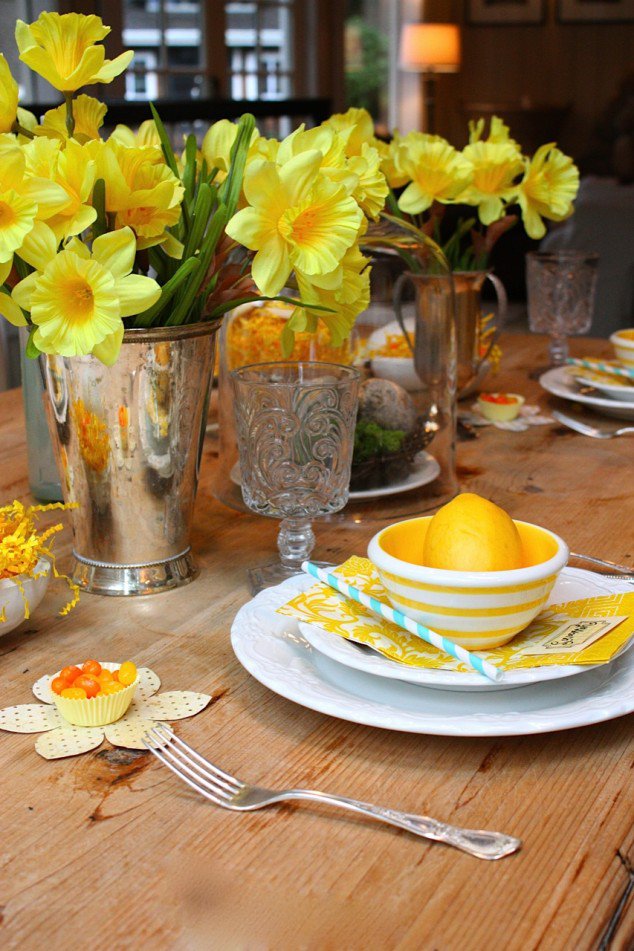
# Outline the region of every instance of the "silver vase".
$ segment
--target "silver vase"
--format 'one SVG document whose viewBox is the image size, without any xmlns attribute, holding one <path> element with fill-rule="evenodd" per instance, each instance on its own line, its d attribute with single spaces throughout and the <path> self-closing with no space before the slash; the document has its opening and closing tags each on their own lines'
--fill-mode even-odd
<svg viewBox="0 0 634 951">
<path fill-rule="evenodd" d="M 190 532 L 204 434 L 215 347 L 215 335 L 220 322 L 126 332 L 117 363 L 109 368 L 93 357 L 43 357 L 50 404 L 49 419 L 65 500 L 79 505 L 72 513 L 74 536 L 74 579 L 83 590 L 106 595 L 138 595 L 155 593 L 191 582 L 198 572 L 190 550 Z"/>
</svg>

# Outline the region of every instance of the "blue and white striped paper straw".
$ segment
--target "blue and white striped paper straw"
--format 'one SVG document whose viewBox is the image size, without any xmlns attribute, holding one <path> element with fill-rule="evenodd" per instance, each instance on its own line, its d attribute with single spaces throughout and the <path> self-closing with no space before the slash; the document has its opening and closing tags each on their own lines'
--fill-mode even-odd
<svg viewBox="0 0 634 951">
<path fill-rule="evenodd" d="M 452 657 L 464 663 L 485 677 L 495 682 L 503 680 L 504 672 L 477 654 L 462 647 L 373 597 L 368 595 L 334 575 L 312 563 L 307 561 L 302 563 L 302 570 L 333 589 L 368 608 L 379 616 L 395 624 L 445 652 Z"/>
<path fill-rule="evenodd" d="M 610 364 L 605 363 L 601 361 L 577 358 L 567 358 L 567 364 L 605 373 L 611 375 L 623 377 L 629 379 L 634 379 L 634 368 L 620 367 L 616 367 Z"/>
</svg>

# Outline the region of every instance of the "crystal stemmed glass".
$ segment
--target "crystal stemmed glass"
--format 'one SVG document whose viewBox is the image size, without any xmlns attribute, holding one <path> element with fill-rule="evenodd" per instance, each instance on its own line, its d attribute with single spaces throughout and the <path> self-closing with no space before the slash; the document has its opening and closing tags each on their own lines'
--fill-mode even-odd
<svg viewBox="0 0 634 951">
<path fill-rule="evenodd" d="M 252 592 L 276 584 L 300 571 L 302 562 L 308 559 L 315 543 L 311 520 L 339 511 L 347 504 L 358 399 L 359 371 L 350 367 L 318 362 L 277 362 L 251 365 L 232 371 L 241 485 L 245 503 L 255 513 L 281 519 L 278 541 L 281 562 L 249 571 Z"/>
<path fill-rule="evenodd" d="M 587 251 L 531 252 L 527 254 L 527 287 L 529 326 L 531 331 L 550 335 L 549 351 L 551 367 L 565 364 L 568 354 L 567 335 L 588 333 L 591 326 L 597 277 L 598 255 Z"/>
</svg>

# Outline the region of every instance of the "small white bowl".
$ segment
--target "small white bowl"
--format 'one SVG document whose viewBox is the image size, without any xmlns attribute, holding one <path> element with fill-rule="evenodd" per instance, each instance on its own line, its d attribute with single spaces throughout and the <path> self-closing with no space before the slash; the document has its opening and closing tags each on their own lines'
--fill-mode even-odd
<svg viewBox="0 0 634 951">
<path fill-rule="evenodd" d="M 40 558 L 32 574 L 39 574 L 41 577 L 34 578 L 29 575 L 23 575 L 17 576 L 23 588 L 24 597 L 15 579 L 7 578 L 0 580 L 0 617 L 4 611 L 5 621 L 0 623 L 0 636 L 10 632 L 21 624 L 25 619 L 25 598 L 28 603 L 31 616 L 42 600 L 49 584 L 51 575 L 51 564 L 46 558 Z"/>
<path fill-rule="evenodd" d="M 634 329 L 630 328 L 626 328 L 618 331 L 612 334 L 609 339 L 613 346 L 617 359 L 626 366 L 634 366 Z M 630 333 L 631 337 L 623 336 Z"/>
<path fill-rule="evenodd" d="M 372 537 L 368 549 L 368 557 L 377 568 L 392 606 L 411 618 L 469 649 L 489 649 L 503 645 L 528 626 L 546 604 L 551 590 L 569 555 L 568 547 L 561 538 L 548 530 L 530 523 L 513 520 L 521 536 L 527 567 L 500 571 L 456 571 L 432 568 L 421 564 L 425 538 L 431 515 L 394 523 Z"/>
</svg>

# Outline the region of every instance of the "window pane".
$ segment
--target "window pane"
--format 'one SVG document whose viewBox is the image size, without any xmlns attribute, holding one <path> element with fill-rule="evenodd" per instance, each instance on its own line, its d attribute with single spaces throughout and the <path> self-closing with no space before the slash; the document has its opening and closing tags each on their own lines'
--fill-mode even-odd
<svg viewBox="0 0 634 951">
<path fill-rule="evenodd" d="M 203 8 L 200 0 L 123 0 L 123 45 L 136 51 L 133 63 L 126 79 L 126 99 L 150 99 L 159 97 L 190 99 L 206 94 L 203 55 Z"/>
<path fill-rule="evenodd" d="M 225 5 L 226 15 L 226 29 L 225 38 L 228 54 L 230 96 L 236 99 L 281 99 L 293 96 L 293 63 L 292 56 L 293 34 L 293 0 L 270 0 L 232 0 Z"/>
</svg>

